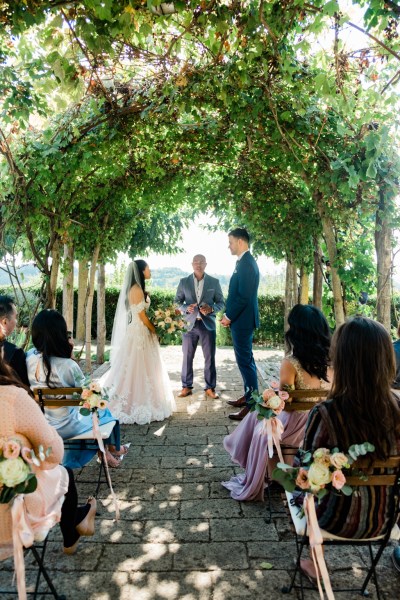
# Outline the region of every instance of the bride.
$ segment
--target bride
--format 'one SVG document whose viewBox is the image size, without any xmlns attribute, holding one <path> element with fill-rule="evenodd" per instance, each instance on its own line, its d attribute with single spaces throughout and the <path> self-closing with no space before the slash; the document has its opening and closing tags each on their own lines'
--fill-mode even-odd
<svg viewBox="0 0 400 600">
<path fill-rule="evenodd" d="M 144 260 L 135 260 L 128 267 L 118 301 L 114 322 L 111 344 L 110 368 L 101 383 L 109 396 L 110 402 L 109 408 L 121 423 L 146 425 L 152 421 L 160 421 L 170 416 L 176 407 L 169 378 L 161 358 L 160 349 L 154 327 L 146 313 L 151 302 L 145 288 L 145 281 L 151 278 L 150 268 Z"/>
</svg>

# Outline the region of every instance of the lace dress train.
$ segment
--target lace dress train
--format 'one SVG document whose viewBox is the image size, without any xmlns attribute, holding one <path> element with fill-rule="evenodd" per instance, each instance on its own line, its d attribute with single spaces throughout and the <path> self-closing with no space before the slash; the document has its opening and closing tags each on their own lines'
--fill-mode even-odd
<svg viewBox="0 0 400 600">
<path fill-rule="evenodd" d="M 148 308 L 149 303 L 142 300 L 139 304 L 130 306 L 130 314 L 131 320 L 127 328 L 126 333 L 121 345 L 116 351 L 111 368 L 101 382 L 109 396 L 110 402 L 109 407 L 111 411 L 122 423 L 143 425 L 155 421 L 161 421 L 170 416 L 176 407 L 168 374 L 162 361 L 159 344 L 156 336 L 152 334 L 139 318 L 139 313 L 144 309 Z"/>
</svg>

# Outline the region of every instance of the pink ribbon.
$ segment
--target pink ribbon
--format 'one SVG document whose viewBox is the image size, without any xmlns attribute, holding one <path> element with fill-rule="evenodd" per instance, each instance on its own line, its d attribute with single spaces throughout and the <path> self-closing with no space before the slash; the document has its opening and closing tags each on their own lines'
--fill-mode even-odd
<svg viewBox="0 0 400 600">
<path fill-rule="evenodd" d="M 24 494 L 16 496 L 12 502 L 11 506 L 12 526 L 13 547 L 14 557 L 14 566 L 17 580 L 18 600 L 26 600 L 27 596 L 26 593 L 25 570 L 23 547 L 30 547 L 34 542 L 34 536 L 33 531 L 27 520 L 26 516 L 24 500 Z"/>
<path fill-rule="evenodd" d="M 280 440 L 282 439 L 282 435 L 284 431 L 284 427 L 281 421 L 275 417 L 271 417 L 270 419 L 265 419 L 263 422 L 263 433 L 268 436 L 268 453 L 270 458 L 272 458 L 274 453 L 274 445 L 275 445 L 280 462 L 284 463 L 284 461 L 280 445 Z"/>
<path fill-rule="evenodd" d="M 101 433 L 99 426 L 98 415 L 96 410 L 92 414 L 93 434 L 97 441 L 99 448 L 103 455 L 103 462 L 106 474 L 107 481 L 109 486 L 113 501 L 115 512 L 116 518 L 115 516 L 117 522 L 120 517 L 119 505 L 114 491 L 112 485 L 111 477 L 109 471 L 108 464 L 106 459 L 104 443 L 102 438 Z"/>
<path fill-rule="evenodd" d="M 315 504 L 315 497 L 308 492 L 305 497 L 303 506 L 307 522 L 308 534 L 311 551 L 311 553 L 317 576 L 318 589 L 321 600 L 324 600 L 325 596 L 321 586 L 320 579 L 321 575 L 324 584 L 327 600 L 334 600 L 334 596 L 322 549 L 323 539 L 316 515 Z"/>
</svg>

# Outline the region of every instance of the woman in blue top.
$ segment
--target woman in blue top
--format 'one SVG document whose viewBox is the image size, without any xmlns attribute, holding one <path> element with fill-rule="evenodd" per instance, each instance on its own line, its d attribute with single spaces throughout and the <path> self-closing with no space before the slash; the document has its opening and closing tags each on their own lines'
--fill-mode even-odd
<svg viewBox="0 0 400 600">
<path fill-rule="evenodd" d="M 47 309 L 40 312 L 33 321 L 32 328 L 32 340 L 35 347 L 27 353 L 27 365 L 29 381 L 32 388 L 43 387 L 81 387 L 84 381 L 84 375 L 79 366 L 71 357 L 73 349 L 68 337 L 66 321 L 57 310 Z M 57 431 L 64 440 L 92 430 L 92 416 L 81 416 L 77 407 L 61 407 L 59 408 L 45 408 L 45 415 L 47 420 Z M 120 464 L 117 456 L 126 453 L 126 447 L 120 448 L 120 436 L 119 423 L 109 410 L 98 410 L 100 426 L 115 420 L 116 424 L 110 437 L 106 441 L 107 446 L 106 457 L 109 466 L 116 467 Z M 65 450 L 63 465 L 72 468 L 80 468 L 89 462 L 95 454 L 97 450 Z"/>
</svg>

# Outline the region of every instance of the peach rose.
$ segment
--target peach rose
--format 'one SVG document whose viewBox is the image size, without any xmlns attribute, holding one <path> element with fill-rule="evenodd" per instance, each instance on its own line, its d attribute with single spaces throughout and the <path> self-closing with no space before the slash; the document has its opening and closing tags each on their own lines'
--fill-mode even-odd
<svg viewBox="0 0 400 600">
<path fill-rule="evenodd" d="M 279 397 L 279 396 L 275 395 L 273 397 L 269 399 L 266 403 L 267 408 L 270 408 L 276 414 L 280 414 L 284 408 L 285 404 L 283 400 Z"/>
<path fill-rule="evenodd" d="M 329 466 L 331 464 L 330 461 L 330 450 L 325 448 L 319 448 L 314 452 L 313 457 L 315 462 L 322 464 L 325 466 Z"/>
<path fill-rule="evenodd" d="M 272 382 L 271 380 L 270 386 L 271 384 L 271 388 L 276 389 L 274 390 L 279 389 L 279 383 L 277 381 L 273 380 Z"/>
<path fill-rule="evenodd" d="M 278 393 L 280 398 L 285 401 L 289 398 L 289 396 L 288 392 L 284 391 L 279 391 L 279 393 Z"/>
<path fill-rule="evenodd" d="M 166 316 L 165 319 L 165 323 L 169 323 L 168 324 L 172 323 L 172 318 L 170 316 Z"/>
<path fill-rule="evenodd" d="M 17 441 L 13 440 L 8 440 L 4 443 L 3 448 L 3 454 L 4 458 L 9 459 L 15 459 L 19 457 L 20 453 L 20 445 Z"/>
<path fill-rule="evenodd" d="M 332 474 L 332 483 L 333 487 L 339 490 L 343 487 L 346 482 L 346 478 L 341 470 L 335 470 Z"/>
<path fill-rule="evenodd" d="M 32 450 L 26 447 L 23 447 L 21 450 L 21 455 L 24 461 L 28 463 L 29 464 L 33 464 L 32 455 Z"/>
<path fill-rule="evenodd" d="M 81 398 L 84 400 L 86 400 L 92 395 L 92 391 L 88 389 L 83 389 L 81 394 Z"/>
<path fill-rule="evenodd" d="M 276 395 L 274 391 L 270 389 L 265 389 L 267 390 L 264 390 L 262 397 L 264 401 L 265 402 L 269 401 L 268 400 Z"/>
<path fill-rule="evenodd" d="M 345 467 L 349 468 L 348 458 L 345 454 L 340 452 L 336 452 L 330 456 L 330 461 L 333 466 L 337 469 L 341 469 Z"/>
<path fill-rule="evenodd" d="M 306 469 L 302 468 L 300 468 L 295 482 L 298 487 L 304 490 L 309 488 L 310 486 L 308 478 L 308 473 Z"/>
</svg>

